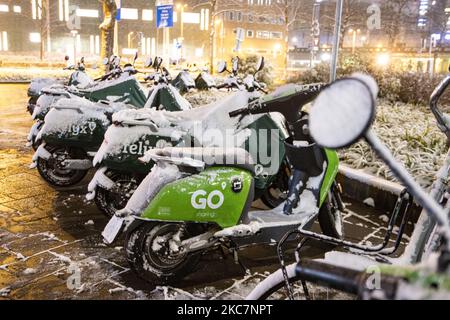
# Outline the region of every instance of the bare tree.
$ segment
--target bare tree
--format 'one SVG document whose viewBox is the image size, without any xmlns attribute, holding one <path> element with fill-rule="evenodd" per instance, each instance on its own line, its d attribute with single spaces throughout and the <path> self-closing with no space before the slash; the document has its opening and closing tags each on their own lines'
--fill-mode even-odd
<svg viewBox="0 0 450 320">
<path fill-rule="evenodd" d="M 438 34 L 439 36 L 438 46 L 440 47 L 444 45 L 445 41 L 444 40 L 448 29 L 448 25 L 447 25 L 449 17 L 445 10 L 447 6 L 445 1 L 438 1 L 432 6 L 430 6 L 430 9 L 427 14 L 427 19 L 428 21 L 425 35 L 428 40 L 434 34 Z"/>
<path fill-rule="evenodd" d="M 367 3 L 364 3 L 360 0 L 344 0 L 341 24 L 339 39 L 339 47 L 342 49 L 344 46 L 345 35 L 352 29 L 362 28 L 365 24 L 367 17 L 366 13 L 367 7 Z M 322 20 L 323 24 L 327 26 L 330 30 L 334 30 L 335 16 L 335 4 L 334 2 L 329 5 L 324 6 L 324 14 Z"/>
<path fill-rule="evenodd" d="M 49 0 L 42 0 L 40 5 L 38 1 L 38 7 L 41 13 L 40 28 L 40 60 L 42 61 L 44 58 L 46 47 L 47 46 L 49 45 L 50 41 L 50 7 Z M 51 48 L 47 48 L 48 51 Z"/>
<path fill-rule="evenodd" d="M 297 23 L 306 21 L 311 18 L 308 12 L 308 17 L 306 14 L 307 10 L 304 10 L 306 1 L 302 0 L 285 0 L 279 1 L 275 4 L 275 16 L 279 16 L 283 19 L 285 27 L 285 72 L 287 72 L 288 65 L 289 59 L 289 36 L 290 32 L 295 24 Z M 268 10 L 272 11 L 274 9 L 271 5 Z"/>
<path fill-rule="evenodd" d="M 413 0 L 391 0 L 387 1 L 383 1 L 381 8 L 382 16 L 382 28 L 387 35 L 390 45 L 394 47 L 398 44 L 398 41 L 401 34 L 403 28 L 407 29 L 411 28 L 415 21 L 415 18 L 412 12 L 412 6 L 416 2 Z"/>
<path fill-rule="evenodd" d="M 114 29 L 116 18 L 117 12 L 117 8 L 115 0 L 101 0 L 103 5 L 104 20 L 99 27 L 101 31 L 101 57 L 106 58 L 110 57 L 113 53 L 114 47 Z"/>
</svg>

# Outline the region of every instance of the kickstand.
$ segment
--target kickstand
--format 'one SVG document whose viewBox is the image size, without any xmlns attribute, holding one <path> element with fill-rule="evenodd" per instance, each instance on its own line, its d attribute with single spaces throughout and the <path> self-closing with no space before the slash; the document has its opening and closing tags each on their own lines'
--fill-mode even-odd
<svg viewBox="0 0 450 320">
<path fill-rule="evenodd" d="M 245 266 L 239 258 L 238 250 L 234 248 L 230 250 L 232 250 L 235 264 L 238 264 L 243 270 L 245 274 L 248 274 L 250 271 L 250 269 Z"/>
</svg>

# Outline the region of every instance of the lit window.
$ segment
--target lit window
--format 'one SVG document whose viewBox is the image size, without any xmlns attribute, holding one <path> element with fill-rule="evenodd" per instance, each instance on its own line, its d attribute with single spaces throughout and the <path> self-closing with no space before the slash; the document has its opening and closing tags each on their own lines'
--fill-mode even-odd
<svg viewBox="0 0 450 320">
<path fill-rule="evenodd" d="M 82 17 L 97 18 L 99 17 L 99 13 L 98 10 L 88 9 L 77 9 L 76 14 L 77 12 L 77 16 Z"/>
<path fill-rule="evenodd" d="M 0 33 L 0 51 L 8 51 L 8 35 L 6 31 L 4 31 Z"/>
<path fill-rule="evenodd" d="M 261 39 L 269 39 L 270 37 L 270 32 L 266 31 L 257 31 L 256 34 L 256 38 Z"/>
<path fill-rule="evenodd" d="M 283 33 L 281 32 L 272 32 L 271 34 L 271 38 L 274 39 L 278 39 L 278 40 L 283 38 Z"/>
<path fill-rule="evenodd" d="M 196 13 L 185 12 L 183 15 L 183 23 L 192 24 L 200 24 L 200 14 Z"/>
<path fill-rule="evenodd" d="M 145 21 L 153 21 L 153 10 L 144 9 L 143 11 L 142 9 L 142 20 Z"/>
<path fill-rule="evenodd" d="M 121 18 L 121 19 L 128 20 L 138 20 L 139 16 L 138 9 L 130 8 L 121 8 L 120 12 Z"/>
<path fill-rule="evenodd" d="M 22 11 L 21 6 L 19 6 L 15 5 L 14 7 L 13 5 L 13 12 L 16 13 L 21 13 Z"/>
<path fill-rule="evenodd" d="M 30 41 L 30 42 L 35 43 L 40 43 L 41 41 L 41 37 L 40 33 L 36 33 L 36 32 L 34 33 L 30 33 L 29 37 Z"/>
<path fill-rule="evenodd" d="M 9 6 L 4 4 L 0 4 L 0 12 L 9 12 Z"/>
</svg>

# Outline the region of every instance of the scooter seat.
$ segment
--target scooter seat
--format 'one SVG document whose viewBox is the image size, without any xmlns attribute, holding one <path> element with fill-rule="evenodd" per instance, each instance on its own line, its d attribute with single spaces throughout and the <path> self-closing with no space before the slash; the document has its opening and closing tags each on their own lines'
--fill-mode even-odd
<svg viewBox="0 0 450 320">
<path fill-rule="evenodd" d="M 152 150 L 151 153 L 154 153 L 160 156 L 166 156 L 175 159 L 191 159 L 196 161 L 200 161 L 205 163 L 207 167 L 223 166 L 224 167 L 234 167 L 249 171 L 253 173 L 255 172 L 255 163 L 249 152 L 241 148 L 163 148 L 165 149 Z"/>
</svg>

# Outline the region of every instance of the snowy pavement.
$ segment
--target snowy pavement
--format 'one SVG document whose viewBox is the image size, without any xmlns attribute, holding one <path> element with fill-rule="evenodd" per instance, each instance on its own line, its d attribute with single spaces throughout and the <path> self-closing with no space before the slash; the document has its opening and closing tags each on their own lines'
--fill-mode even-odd
<svg viewBox="0 0 450 320">
<path fill-rule="evenodd" d="M 277 260 L 274 247 L 246 249 L 241 255 L 243 264 L 252 271 L 246 274 L 240 266 L 235 263 L 232 255 L 211 254 L 204 257 L 197 271 L 176 287 L 155 287 L 138 278 L 129 268 L 125 260 L 121 240 L 111 247 L 103 244 L 100 233 L 108 220 L 96 208 L 94 204 L 85 200 L 86 185 L 67 190 L 57 191 L 46 185 L 37 172 L 28 168 L 33 152 L 24 146 L 31 119 L 25 110 L 26 102 L 26 85 L 0 85 L 0 299 L 243 299 L 256 284 L 277 268 Z M 344 219 L 346 234 L 349 239 L 363 239 L 374 244 L 380 241 L 387 216 L 361 205 L 352 204 Z M 348 297 L 328 290 L 312 289 L 314 297 L 320 299 L 343 299 Z M 306 248 L 305 257 L 322 257 L 323 248 Z"/>
</svg>

